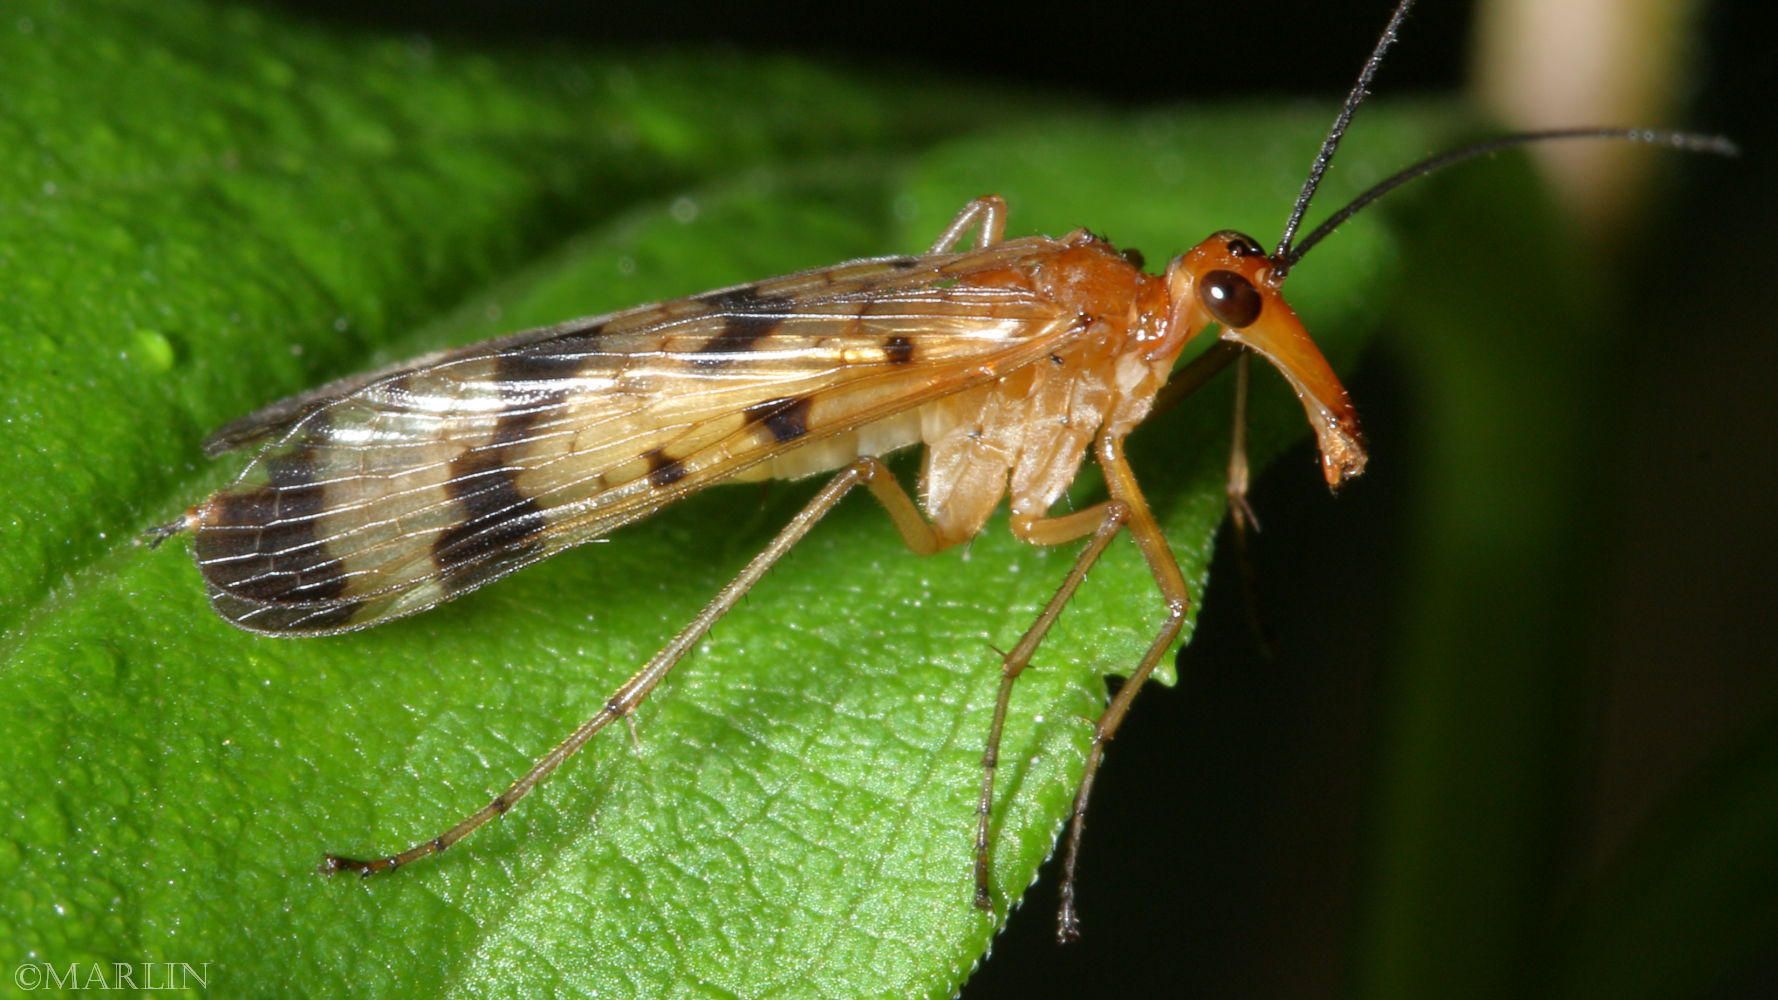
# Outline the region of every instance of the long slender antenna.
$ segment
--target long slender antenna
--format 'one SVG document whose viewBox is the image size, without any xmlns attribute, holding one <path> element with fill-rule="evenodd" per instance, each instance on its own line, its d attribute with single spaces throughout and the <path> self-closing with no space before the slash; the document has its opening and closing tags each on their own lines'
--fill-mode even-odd
<svg viewBox="0 0 1778 1000">
<path fill-rule="evenodd" d="M 1274 268 L 1274 276 L 1281 281 L 1289 269 L 1291 244 L 1313 197 L 1357 108 L 1369 94 L 1369 88 L 1387 50 L 1396 39 L 1400 27 L 1415 0 L 1400 0 L 1365 63 L 1341 110 L 1334 121 L 1317 154 L 1287 222 L 1273 258 L 1284 263 Z"/>
<path fill-rule="evenodd" d="M 1729 139 L 1718 135 L 1651 129 L 1585 127 L 1524 132 L 1480 141 L 1429 157 L 1394 174 L 1373 186 L 1328 218 L 1293 248 L 1280 250 L 1273 273 L 1284 274 L 1313 247 L 1353 215 L 1384 195 L 1408 182 L 1459 162 L 1503 149 L 1547 141 L 1577 139 L 1610 139 L 1663 146 L 1677 150 L 1731 156 L 1738 155 L 1738 147 Z"/>
</svg>

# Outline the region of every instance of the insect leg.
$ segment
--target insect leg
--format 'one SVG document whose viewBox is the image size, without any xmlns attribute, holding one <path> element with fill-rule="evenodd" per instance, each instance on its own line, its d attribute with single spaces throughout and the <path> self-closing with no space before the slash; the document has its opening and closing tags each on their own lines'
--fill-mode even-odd
<svg viewBox="0 0 1778 1000">
<path fill-rule="evenodd" d="M 854 487 L 864 483 L 885 506 L 906 542 L 917 552 L 929 554 L 945 544 L 883 464 L 876 458 L 866 457 L 853 462 L 824 486 L 760 552 L 677 634 L 634 675 L 608 697 L 604 706 L 494 799 L 445 832 L 397 854 L 364 861 L 333 855 L 325 856 L 319 870 L 326 875 L 349 870 L 367 876 L 397 868 L 446 849 L 493 818 L 502 815 L 611 722 L 628 717 L 672 669 L 743 596 Z"/>
<path fill-rule="evenodd" d="M 1269 656 L 1274 648 L 1272 636 L 1261 612 L 1256 577 L 1250 553 L 1249 534 L 1259 532 L 1260 525 L 1247 499 L 1250 470 L 1246 447 L 1246 411 L 1250 381 L 1251 353 L 1231 341 L 1219 340 L 1174 374 L 1157 398 L 1153 412 L 1160 413 L 1172 407 L 1233 362 L 1236 366 L 1235 403 L 1226 490 L 1232 524 L 1233 540 L 1250 628 L 1261 651 Z"/>
<path fill-rule="evenodd" d="M 1121 439 L 1102 438 L 1097 449 L 1111 497 L 1126 506 L 1128 527 L 1164 599 L 1167 614 L 1145 654 L 1096 723 L 1092 742 L 1073 806 L 1059 894 L 1058 941 L 1069 941 L 1079 936 L 1079 920 L 1074 901 L 1075 880 L 1086 809 L 1106 743 L 1113 738 L 1139 690 L 1182 630 L 1190 599 L 1186 583 L 1160 527 L 1147 504 L 1125 456 Z"/>
<path fill-rule="evenodd" d="M 1251 352 L 1243 351 L 1236 364 L 1235 398 L 1226 490 L 1234 549 L 1250 631 L 1262 654 L 1269 656 L 1274 652 L 1271 634 L 1262 614 L 1249 538 L 1260 531 L 1260 525 L 1248 499 L 1250 471 L 1247 449 L 1246 418 L 1251 372 Z"/>
<path fill-rule="evenodd" d="M 1156 399 L 1151 416 L 1167 411 L 1206 383 L 1212 377 L 1247 353 L 1240 345 L 1228 341 L 1218 340 L 1202 353 L 1172 374 Z"/>
<path fill-rule="evenodd" d="M 977 249 L 984 249 L 1003 240 L 1006 206 L 1004 200 L 995 194 L 971 199 L 937 239 L 929 252 L 935 254 L 952 252 L 963 236 L 972 226 L 980 225 L 976 244 Z"/>
<path fill-rule="evenodd" d="M 1238 543 L 1245 552 L 1245 536 L 1250 526 L 1255 531 L 1259 530 L 1257 519 L 1247 498 L 1250 484 L 1250 468 L 1247 451 L 1246 418 L 1251 377 L 1251 353 L 1243 351 L 1236 363 L 1235 392 L 1230 454 L 1227 471 L 1226 494 L 1228 500 L 1230 516 L 1236 531 Z"/>
<path fill-rule="evenodd" d="M 1062 611 L 1107 546 L 1126 523 L 1129 509 L 1119 501 L 1108 501 L 1062 517 L 1014 519 L 1013 532 L 1023 540 L 1046 545 L 1062 544 L 1090 533 L 1091 539 L 1051 598 L 1011 651 L 1003 654 L 1002 675 L 983 756 L 975 844 L 975 907 L 984 910 L 992 910 L 991 883 L 990 824 L 999 751 L 1013 685 Z"/>
<path fill-rule="evenodd" d="M 139 536 L 139 542 L 152 550 L 157 548 L 168 539 L 184 532 L 192 530 L 196 522 L 196 508 L 185 513 L 177 520 L 149 528 Z"/>
</svg>

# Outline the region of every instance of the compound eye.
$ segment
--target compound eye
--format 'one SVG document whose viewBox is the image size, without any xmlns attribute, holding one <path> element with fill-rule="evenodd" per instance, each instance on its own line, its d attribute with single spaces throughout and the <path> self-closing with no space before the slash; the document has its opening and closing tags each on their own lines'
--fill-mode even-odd
<svg viewBox="0 0 1778 1000">
<path fill-rule="evenodd" d="M 1228 270 L 1213 270 L 1204 274 L 1198 283 L 1198 294 L 1202 303 L 1215 319 L 1225 327 L 1238 329 L 1248 327 L 1259 318 L 1263 304 L 1262 295 L 1243 275 Z"/>
</svg>

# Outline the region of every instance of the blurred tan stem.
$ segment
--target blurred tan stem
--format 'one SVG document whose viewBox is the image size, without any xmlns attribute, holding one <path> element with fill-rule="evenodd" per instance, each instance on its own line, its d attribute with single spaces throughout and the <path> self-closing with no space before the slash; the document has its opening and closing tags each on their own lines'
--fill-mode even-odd
<svg viewBox="0 0 1778 1000">
<path fill-rule="evenodd" d="M 1491 0 L 1478 5 L 1473 84 L 1480 103 L 1513 129 L 1533 129 L 1585 125 L 1657 126 L 1670 124 L 1687 76 L 1697 9 L 1696 0 Z M 1531 150 L 1566 212 L 1595 239 L 1608 238 L 1635 214 L 1658 154 L 1610 143 L 1552 143 Z"/>
</svg>

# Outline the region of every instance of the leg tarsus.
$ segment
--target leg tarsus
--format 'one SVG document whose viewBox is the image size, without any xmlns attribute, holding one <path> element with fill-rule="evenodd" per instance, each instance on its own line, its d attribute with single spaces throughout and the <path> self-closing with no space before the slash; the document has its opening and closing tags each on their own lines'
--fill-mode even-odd
<svg viewBox="0 0 1778 1000">
<path fill-rule="evenodd" d="M 317 869 L 320 874 L 330 876 L 346 872 L 357 873 L 361 879 L 370 877 L 379 872 L 396 868 L 400 866 L 393 855 L 366 861 L 330 854 L 326 854 Z"/>
<path fill-rule="evenodd" d="M 151 550 L 156 549 L 167 540 L 179 534 L 196 529 L 198 521 L 198 508 L 192 508 L 177 520 L 154 526 L 144 530 L 138 538 L 139 542 Z"/>
</svg>

